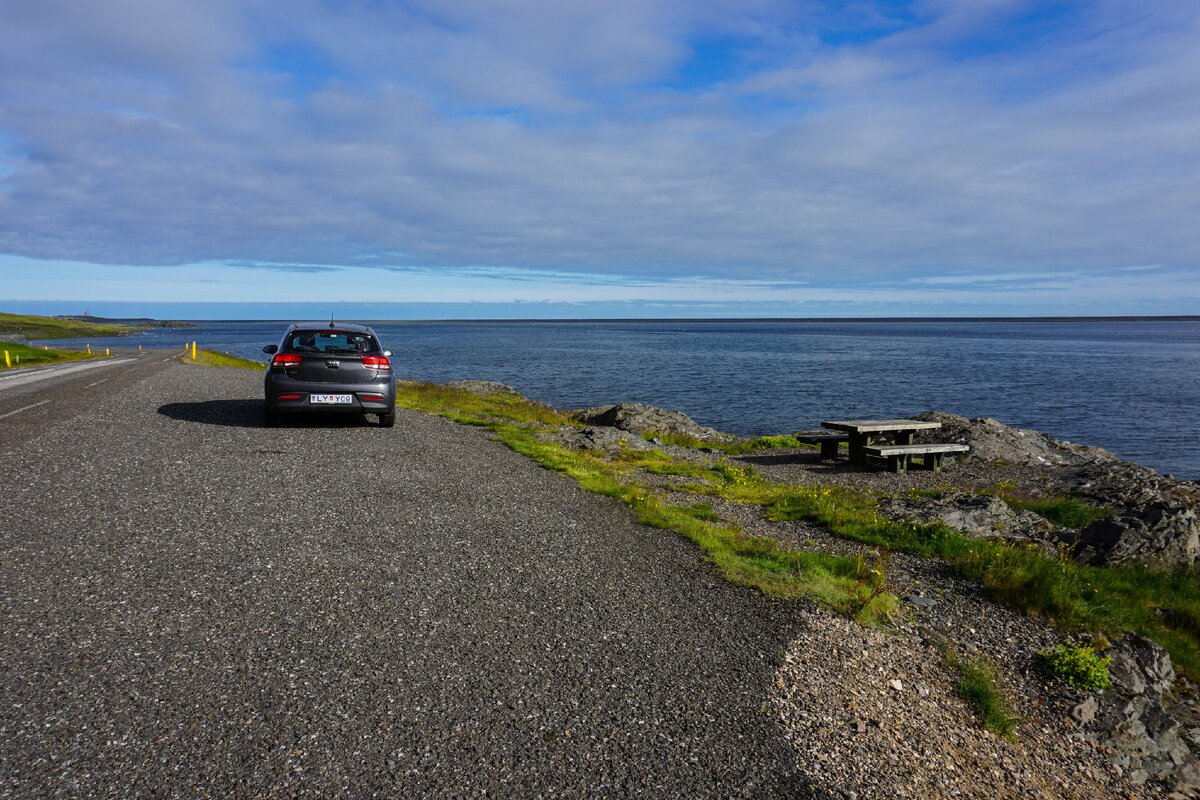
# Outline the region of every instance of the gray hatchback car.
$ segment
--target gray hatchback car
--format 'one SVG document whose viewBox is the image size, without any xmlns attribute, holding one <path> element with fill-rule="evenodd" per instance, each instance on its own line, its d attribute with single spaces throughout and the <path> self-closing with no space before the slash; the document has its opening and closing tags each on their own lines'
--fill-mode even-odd
<svg viewBox="0 0 1200 800">
<path fill-rule="evenodd" d="M 269 427 L 278 423 L 281 414 L 317 413 L 343 413 L 376 414 L 382 427 L 393 427 L 395 418 L 395 385 L 390 358 L 391 352 L 383 349 L 376 334 L 369 326 L 352 324 L 296 323 L 288 327 L 279 344 L 264 346 L 263 351 L 273 356 L 264 379 L 264 424 Z"/>
</svg>

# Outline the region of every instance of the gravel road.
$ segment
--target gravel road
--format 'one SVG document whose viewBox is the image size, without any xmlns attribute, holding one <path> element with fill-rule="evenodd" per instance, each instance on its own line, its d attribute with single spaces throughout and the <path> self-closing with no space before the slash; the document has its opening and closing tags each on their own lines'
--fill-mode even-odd
<svg viewBox="0 0 1200 800">
<path fill-rule="evenodd" d="M 401 411 L 394 429 L 332 421 L 272 430 L 260 428 L 259 376 L 238 370 L 171 364 L 133 384 L 120 386 L 73 419 L 51 418 L 0 445 L 3 493 L 0 520 L 0 797 L 268 797 L 535 796 L 766 797 L 821 793 L 793 773 L 794 756 L 768 703 L 768 685 L 796 624 L 795 606 L 758 597 L 722 581 L 692 545 L 670 534 L 642 527 L 615 501 L 587 494 L 472 429 Z"/>
</svg>

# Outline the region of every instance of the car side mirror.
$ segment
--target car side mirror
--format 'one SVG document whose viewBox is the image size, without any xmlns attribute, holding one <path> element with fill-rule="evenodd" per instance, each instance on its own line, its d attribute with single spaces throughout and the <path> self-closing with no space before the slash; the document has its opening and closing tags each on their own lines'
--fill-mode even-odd
<svg viewBox="0 0 1200 800">
<path fill-rule="evenodd" d="M 263 352 L 269 354 L 275 354 L 278 350 L 278 346 L 273 344 L 271 345 L 267 345 L 262 348 Z"/>
<path fill-rule="evenodd" d="M 392 351 L 388 350 L 384 350 L 383 353 L 384 356 L 389 358 L 393 355 Z"/>
</svg>

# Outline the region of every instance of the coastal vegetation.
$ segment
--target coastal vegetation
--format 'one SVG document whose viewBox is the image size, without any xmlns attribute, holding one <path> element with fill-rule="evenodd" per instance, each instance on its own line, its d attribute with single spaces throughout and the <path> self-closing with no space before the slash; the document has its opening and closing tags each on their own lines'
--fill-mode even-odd
<svg viewBox="0 0 1200 800">
<path fill-rule="evenodd" d="M 1063 495 L 1054 495 L 1042 497 L 1034 497 L 1018 492 L 1011 484 L 1001 484 L 991 491 L 1013 509 L 1033 511 L 1056 525 L 1077 530 L 1083 528 L 1097 520 L 1114 514 L 1116 510 L 1087 503 L 1077 498 Z"/>
<path fill-rule="evenodd" d="M 725 460 L 677 458 L 662 450 L 624 448 L 610 458 L 538 439 L 538 432 L 554 426 L 577 425 L 570 416 L 512 393 L 480 395 L 444 386 L 401 382 L 398 387 L 398 405 L 493 430 L 501 441 L 545 466 L 575 478 L 583 488 L 619 498 L 635 509 L 643 522 L 680 533 L 701 545 L 730 579 L 778 596 L 809 597 L 851 614 L 860 602 L 880 591 L 860 616 L 878 618 L 895 608 L 896 597 L 880 588 L 886 583 L 885 570 L 818 551 L 788 549 L 774 540 L 747 536 L 734 524 L 697 518 L 693 505 L 676 505 L 663 499 L 668 493 L 638 480 L 635 471 L 676 478 L 670 492 L 757 506 L 770 521 L 805 521 L 820 525 L 834 535 L 873 548 L 944 560 L 958 574 L 986 586 L 998 602 L 1028 615 L 1039 617 L 1067 631 L 1088 631 L 1116 637 L 1130 632 L 1147 636 L 1167 648 L 1181 674 L 1200 678 L 1200 582 L 1191 570 L 1171 572 L 1136 566 L 1098 567 L 1080 565 L 1039 547 L 971 538 L 939 522 L 918 523 L 880 516 L 876 496 L 837 486 L 776 484 L 749 468 Z M 1045 505 L 1010 494 L 1012 501 L 1066 520 L 1107 512 L 1068 498 L 1053 498 Z M 719 442 L 703 445 L 721 453 Z"/>
<path fill-rule="evenodd" d="M 0 336 L 14 336 L 31 340 L 117 336 L 131 332 L 136 328 L 120 325 L 95 323 L 55 317 L 0 313 Z"/>
<path fill-rule="evenodd" d="M 739 455 L 766 449 L 789 448 L 800 448 L 817 449 L 818 445 L 801 442 L 793 435 L 769 435 L 731 441 L 704 439 L 679 433 L 650 431 L 642 434 L 643 439 L 665 445 L 720 452 L 726 455 Z"/>
<path fill-rule="evenodd" d="M 197 349 L 195 359 L 191 359 L 190 352 L 182 359 L 184 363 L 208 366 L 231 367 L 259 371 L 264 369 L 265 365 L 261 362 L 245 359 L 225 353 L 201 349 Z"/>
<path fill-rule="evenodd" d="M 0 349 L 8 352 L 14 367 L 23 367 L 89 359 L 97 356 L 83 351 L 73 351 L 38 348 L 12 342 L 0 343 Z M 0 368 L 4 362 L 0 359 Z"/>
<path fill-rule="evenodd" d="M 1050 675 L 1063 679 L 1072 686 L 1083 691 L 1095 691 L 1109 687 L 1111 683 L 1109 671 L 1110 658 L 1100 656 L 1090 646 L 1065 643 L 1039 651 L 1047 671 Z"/>
<path fill-rule="evenodd" d="M 985 728 L 998 735 L 1014 740 L 1019 718 L 1008 695 L 999 684 L 998 671 L 995 664 L 984 658 L 978 657 L 963 660 L 951 648 L 947 647 L 942 650 L 946 667 L 956 673 L 955 692 L 970 705 Z"/>
</svg>

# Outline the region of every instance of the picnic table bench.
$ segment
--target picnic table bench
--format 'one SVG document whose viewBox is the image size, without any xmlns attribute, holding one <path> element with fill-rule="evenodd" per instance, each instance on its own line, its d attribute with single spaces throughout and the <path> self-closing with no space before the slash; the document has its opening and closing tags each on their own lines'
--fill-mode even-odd
<svg viewBox="0 0 1200 800">
<path fill-rule="evenodd" d="M 839 444 L 849 442 L 849 436 L 845 434 L 798 434 L 794 437 L 801 442 L 820 445 L 820 459 L 833 459 L 837 457 Z"/>
<path fill-rule="evenodd" d="M 950 443 L 938 444 L 915 444 L 866 446 L 863 453 L 870 458 L 886 459 L 888 469 L 896 474 L 905 474 L 911 466 L 913 457 L 919 457 L 921 461 L 921 468 L 937 472 L 941 472 L 943 456 L 947 453 L 964 453 L 969 451 L 969 445 Z"/>
</svg>

